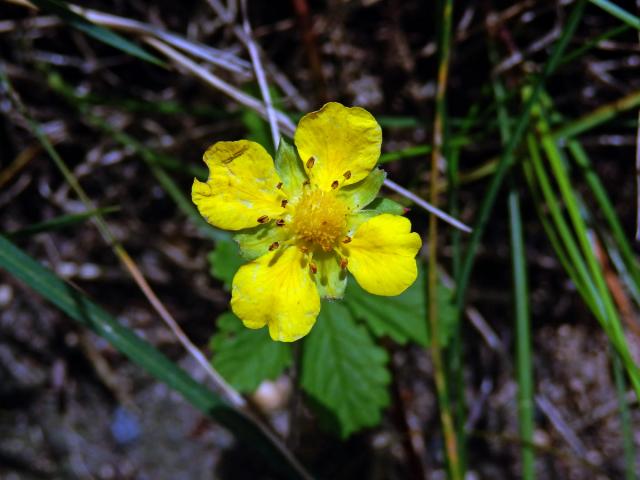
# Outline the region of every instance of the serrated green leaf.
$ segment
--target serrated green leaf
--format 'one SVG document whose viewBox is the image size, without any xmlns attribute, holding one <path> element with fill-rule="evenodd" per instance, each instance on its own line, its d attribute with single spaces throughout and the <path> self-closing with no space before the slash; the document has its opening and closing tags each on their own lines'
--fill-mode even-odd
<svg viewBox="0 0 640 480">
<path fill-rule="evenodd" d="M 424 282 L 424 270 L 418 262 L 418 278 L 407 290 L 400 295 L 393 297 L 386 297 L 374 295 L 364 291 L 353 277 L 349 279 L 344 302 L 356 318 L 364 320 L 376 337 L 388 336 L 400 344 L 404 344 L 410 340 L 424 346 L 428 345 L 429 336 L 427 328 L 426 311 L 426 288 Z"/>
<path fill-rule="evenodd" d="M 128 54 L 159 66 L 166 66 L 166 64 L 158 58 L 137 45 L 116 33 L 104 27 L 94 24 L 70 9 L 65 2 L 58 0 L 31 0 L 36 6 L 46 12 L 56 15 L 71 26 L 96 39 Z"/>
<path fill-rule="evenodd" d="M 267 329 L 252 330 L 244 327 L 239 319 L 230 311 L 221 315 L 217 321 L 218 332 L 210 339 L 210 347 L 213 353 L 212 364 L 217 370 L 233 387 L 242 392 L 254 392 L 263 380 L 277 378 L 292 361 L 291 349 L 289 344 L 273 341 L 269 336 Z"/>
<path fill-rule="evenodd" d="M 229 239 L 216 242 L 214 249 L 207 256 L 210 266 L 210 272 L 213 277 L 223 282 L 225 289 L 230 290 L 234 276 L 239 267 L 246 262 L 239 253 L 238 246 L 234 241 Z"/>
<path fill-rule="evenodd" d="M 330 411 L 336 417 L 340 435 L 344 438 L 363 428 L 378 425 L 381 418 L 381 410 L 389 404 L 387 386 L 390 380 L 390 375 L 385 365 L 388 358 L 386 352 L 375 344 L 365 328 L 356 324 L 348 309 L 339 302 L 324 302 L 317 322 L 304 344 L 302 367 L 301 386 L 320 406 Z"/>
</svg>

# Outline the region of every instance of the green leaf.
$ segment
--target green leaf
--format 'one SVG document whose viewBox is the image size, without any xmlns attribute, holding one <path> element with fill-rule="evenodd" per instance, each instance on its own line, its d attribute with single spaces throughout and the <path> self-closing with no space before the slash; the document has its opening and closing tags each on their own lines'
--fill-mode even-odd
<svg viewBox="0 0 640 480">
<path fill-rule="evenodd" d="M 268 462 L 275 471 L 291 479 L 304 478 L 299 469 L 292 461 L 290 455 L 286 455 L 272 441 L 268 433 L 245 414 L 235 409 L 217 394 L 195 380 L 183 370 L 152 346 L 123 325 L 80 292 L 59 278 L 0 235 L 0 267 L 6 270 L 45 298 L 78 323 L 89 328 L 102 337 L 132 361 L 142 367 L 159 380 L 178 392 L 197 408 L 231 430 L 243 444 L 252 449 Z"/>
<path fill-rule="evenodd" d="M 427 329 L 426 310 L 427 306 L 426 297 L 426 288 L 424 280 L 424 270 L 419 262 L 419 271 L 417 280 L 403 294 L 393 297 L 386 297 L 374 295 L 364 291 L 353 277 L 349 279 L 344 302 L 356 318 L 363 319 L 376 337 L 388 336 L 400 344 L 404 344 L 410 340 L 424 346 L 428 345 L 429 338 Z"/>
<path fill-rule="evenodd" d="M 67 3 L 59 0 L 32 0 L 32 3 L 45 12 L 56 15 L 71 26 L 96 39 L 128 54 L 159 66 L 167 66 L 164 62 L 155 56 L 149 53 L 134 43 L 114 32 L 91 22 L 68 8 Z"/>
<path fill-rule="evenodd" d="M 302 190 L 303 183 L 307 180 L 307 176 L 304 170 L 301 162 L 294 147 L 287 142 L 283 137 L 280 142 L 275 158 L 275 168 L 282 181 L 287 192 L 290 196 Z"/>
<path fill-rule="evenodd" d="M 388 358 L 386 352 L 375 344 L 365 328 L 356 324 L 348 309 L 338 302 L 324 302 L 317 322 L 305 342 L 303 353 L 301 386 L 321 407 L 329 411 L 335 418 L 341 436 L 345 438 L 354 432 L 364 428 L 378 425 L 381 419 L 381 410 L 390 403 L 387 388 L 391 376 L 385 366 Z"/>
<path fill-rule="evenodd" d="M 237 244 L 232 239 L 217 241 L 214 248 L 207 257 L 210 265 L 210 272 L 213 277 L 223 282 L 225 289 L 230 291 L 233 278 L 238 269 L 246 262 L 239 253 Z"/>
<path fill-rule="evenodd" d="M 226 312 L 217 319 L 218 332 L 211 338 L 210 347 L 213 352 L 212 363 L 217 370 L 233 387 L 242 392 L 254 392 L 262 381 L 276 378 L 291 364 L 292 358 L 290 345 L 285 343 L 273 341 L 269 336 L 267 329 L 252 330 L 243 326 L 241 321 L 231 312 Z"/>
</svg>

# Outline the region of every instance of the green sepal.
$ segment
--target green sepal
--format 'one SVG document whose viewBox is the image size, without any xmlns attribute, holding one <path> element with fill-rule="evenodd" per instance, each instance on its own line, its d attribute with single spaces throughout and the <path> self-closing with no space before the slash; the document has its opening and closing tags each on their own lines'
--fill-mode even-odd
<svg viewBox="0 0 640 480">
<path fill-rule="evenodd" d="M 354 184 L 342 187 L 337 193 L 337 197 L 347 204 L 352 212 L 358 212 L 372 202 L 376 197 L 386 177 L 386 171 L 379 169 L 375 169 L 368 174 L 364 179 Z"/>
<path fill-rule="evenodd" d="M 321 298 L 334 299 L 340 299 L 343 297 L 347 282 L 347 270 L 340 268 L 340 259 L 334 252 L 318 252 L 314 254 L 313 259 L 317 267 L 317 272 L 314 276 L 317 288 Z"/>
<path fill-rule="evenodd" d="M 378 213 L 378 214 L 385 213 L 397 215 L 403 215 L 406 211 L 404 206 L 388 198 L 381 197 L 373 200 L 367 207 L 366 211 L 374 211 Z"/>
<path fill-rule="evenodd" d="M 275 242 L 282 242 L 285 238 L 285 233 L 284 229 L 275 225 L 272 221 L 271 223 L 254 227 L 249 229 L 245 229 L 234 235 L 234 239 L 237 243 L 240 249 L 240 255 L 247 260 L 253 260 L 269 252 L 269 247 Z"/>
<path fill-rule="evenodd" d="M 303 183 L 308 179 L 303 167 L 302 163 L 297 154 L 295 148 L 291 145 L 282 137 L 275 156 L 275 167 L 278 174 L 283 183 L 284 190 L 288 195 L 290 200 L 298 195 L 302 190 Z"/>
</svg>

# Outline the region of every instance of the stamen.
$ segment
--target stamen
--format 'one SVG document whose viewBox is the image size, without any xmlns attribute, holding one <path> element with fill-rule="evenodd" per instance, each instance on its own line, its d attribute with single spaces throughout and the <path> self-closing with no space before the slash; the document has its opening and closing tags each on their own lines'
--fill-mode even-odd
<svg viewBox="0 0 640 480">
<path fill-rule="evenodd" d="M 269 247 L 269 251 L 272 251 L 278 248 L 279 246 L 279 242 L 275 241 L 277 242 L 273 242 Z"/>
<path fill-rule="evenodd" d="M 305 254 L 309 252 L 309 248 L 307 246 L 303 245 L 299 246 L 300 251 Z"/>
<path fill-rule="evenodd" d="M 314 156 L 312 156 L 307 160 L 306 165 L 307 169 L 311 169 L 314 165 L 316 160 Z"/>
<path fill-rule="evenodd" d="M 266 215 L 262 215 L 257 219 L 258 223 L 263 224 L 268 222 L 269 221 L 269 217 Z"/>
<path fill-rule="evenodd" d="M 348 259 L 346 258 L 342 258 L 340 262 L 340 268 L 343 270 L 347 267 L 348 263 Z"/>
<path fill-rule="evenodd" d="M 343 175 L 346 180 L 347 178 L 347 180 L 351 178 L 351 174 L 352 175 L 350 170 L 346 170 L 348 171 L 345 171 Z"/>
<path fill-rule="evenodd" d="M 285 220 L 283 219 L 277 219 L 279 220 L 275 220 L 277 221 L 275 222 L 277 226 L 281 227 L 285 225 Z"/>
<path fill-rule="evenodd" d="M 279 182 L 276 186 L 277 189 L 281 189 L 283 185 L 283 182 Z"/>
<path fill-rule="evenodd" d="M 337 189 L 339 185 L 339 181 L 338 180 L 334 180 L 331 185 L 331 188 L 335 190 L 336 189 Z"/>
<path fill-rule="evenodd" d="M 317 272 L 317 267 L 315 263 L 314 262 L 310 262 L 309 264 L 310 270 L 312 274 L 316 274 Z"/>
<path fill-rule="evenodd" d="M 284 199 L 281 202 L 281 207 L 284 208 L 287 206 L 288 202 L 288 200 Z"/>
<path fill-rule="evenodd" d="M 351 242 L 352 240 L 353 239 L 349 236 L 346 236 L 342 241 L 342 243 L 347 244 Z"/>
<path fill-rule="evenodd" d="M 310 184 L 310 180 L 308 179 L 304 181 L 302 185 L 305 186 L 309 186 Z"/>
</svg>

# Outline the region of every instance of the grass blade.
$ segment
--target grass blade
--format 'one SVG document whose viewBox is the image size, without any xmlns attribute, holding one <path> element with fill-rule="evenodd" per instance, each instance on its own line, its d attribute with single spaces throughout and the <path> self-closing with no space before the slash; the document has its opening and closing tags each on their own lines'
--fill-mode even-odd
<svg viewBox="0 0 640 480">
<path fill-rule="evenodd" d="M 611 15 L 617 18 L 626 24 L 633 28 L 640 30 L 640 18 L 628 12 L 619 6 L 614 3 L 607 0 L 589 0 L 592 4 L 596 5 Z"/>
<path fill-rule="evenodd" d="M 34 235 L 38 233 L 47 232 L 64 228 L 80 223 L 92 218 L 97 215 L 104 215 L 118 211 L 121 207 L 115 206 L 91 210 L 77 214 L 62 215 L 53 219 L 44 222 L 40 222 L 18 230 L 7 233 L 8 238 L 12 239 L 16 239 Z"/>
<path fill-rule="evenodd" d="M 535 476 L 535 459 L 533 446 L 534 416 L 534 396 L 532 351 L 530 334 L 531 334 L 526 252 L 523 231 L 519 194 L 513 176 L 511 176 L 507 201 L 509 216 L 509 224 L 513 283 L 514 287 L 513 294 L 515 311 L 516 333 L 516 364 L 518 388 L 518 415 L 520 435 L 522 442 L 521 450 L 522 478 L 526 480 L 533 480 Z M 499 78 L 495 78 L 493 82 L 493 88 L 496 101 L 498 122 L 502 144 L 506 143 L 510 135 L 510 120 L 505 103 L 507 92 Z M 497 51 L 490 41 L 490 57 L 493 65 L 497 64 Z"/>
<path fill-rule="evenodd" d="M 189 375 L 152 346 L 140 338 L 130 330 L 118 323 L 113 317 L 72 287 L 61 280 L 57 276 L 19 249 L 4 237 L 0 235 L 0 266 L 48 300 L 74 320 L 106 339 L 112 345 L 131 360 L 142 367 L 159 380 L 178 392 L 197 408 L 231 430 L 239 440 L 251 448 L 255 448 L 276 472 L 293 479 L 302 478 L 306 476 L 273 444 L 264 431 L 259 428 L 245 413 L 233 408 L 218 395 L 193 379 Z"/>
<path fill-rule="evenodd" d="M 504 149 L 485 195 L 481 203 L 477 217 L 457 281 L 456 303 L 460 313 L 464 304 L 467 289 L 476 254 L 500 189 L 506 174 L 514 161 L 515 153 L 525 134 L 529 124 L 532 108 L 535 103 L 545 81 L 555 70 L 566 48 L 582 17 L 585 6 L 585 0 L 580 0 L 573 9 L 565 27 L 541 75 L 536 81 L 531 95 L 516 122 L 509 142 Z"/>
<path fill-rule="evenodd" d="M 634 442 L 634 435 L 632 419 L 627 399 L 626 390 L 627 389 L 624 374 L 624 370 L 619 355 L 612 349 L 610 349 L 610 357 L 612 361 L 612 367 L 619 405 L 625 466 L 625 480 L 637 480 L 636 465 L 636 450 Z"/>
<path fill-rule="evenodd" d="M 104 27 L 94 24 L 70 9 L 65 2 L 58 0 L 30 0 L 40 9 L 48 13 L 54 14 L 73 27 L 82 32 L 94 38 L 123 52 L 155 65 L 166 67 L 166 64 L 160 59 L 144 50 L 139 46 L 116 33 Z"/>
<path fill-rule="evenodd" d="M 531 330 L 530 322 L 529 301 L 527 274 L 527 264 L 524 241 L 519 196 L 514 185 L 510 191 L 508 198 L 512 263 L 514 288 L 516 331 L 516 348 L 518 391 L 518 412 L 520 435 L 523 441 L 522 448 L 522 479 L 531 480 L 535 478 L 533 441 L 534 419 L 533 421 L 534 407 L 533 366 L 530 334 Z"/>
</svg>

